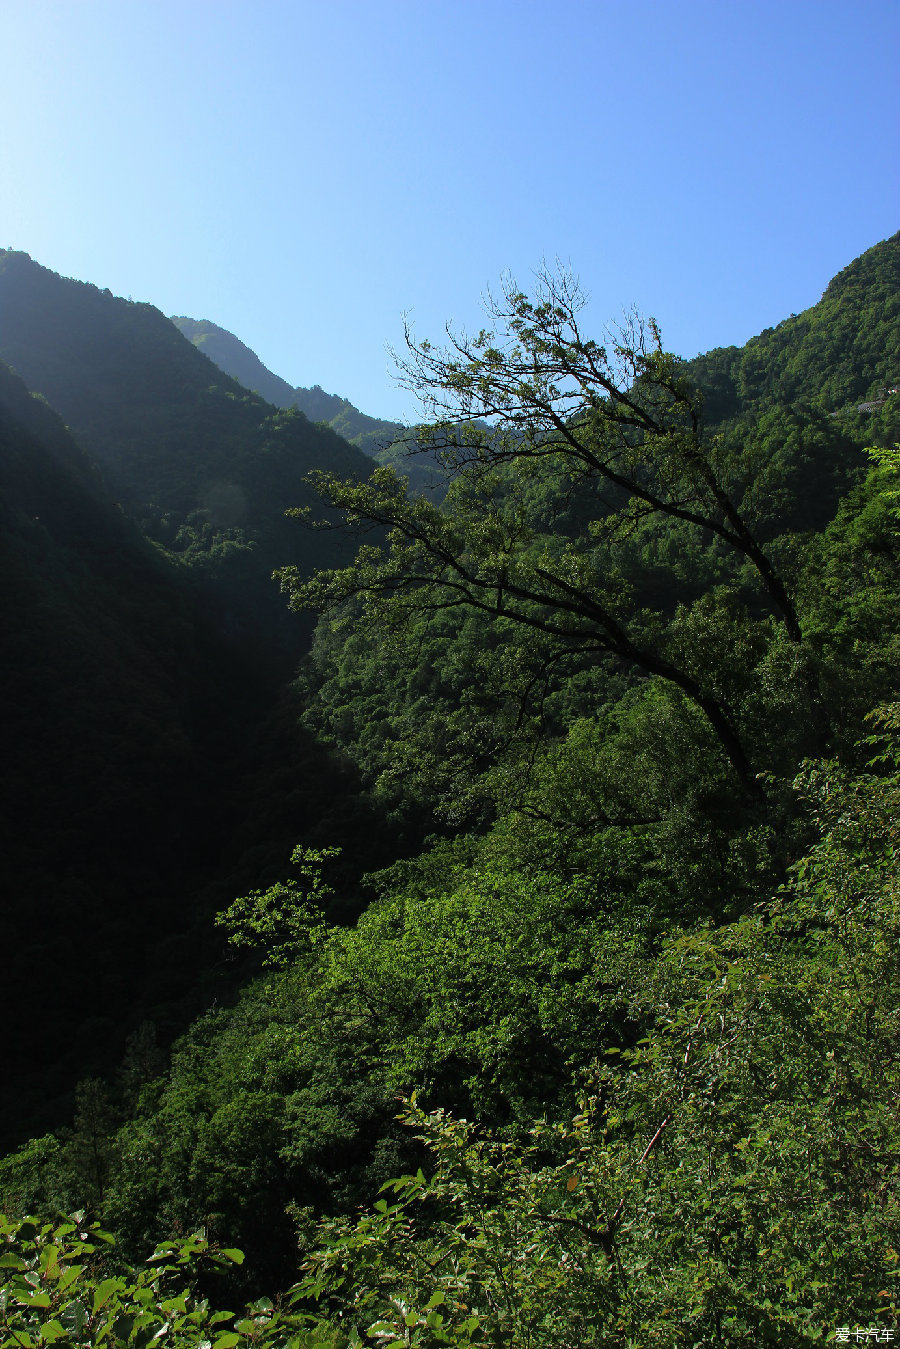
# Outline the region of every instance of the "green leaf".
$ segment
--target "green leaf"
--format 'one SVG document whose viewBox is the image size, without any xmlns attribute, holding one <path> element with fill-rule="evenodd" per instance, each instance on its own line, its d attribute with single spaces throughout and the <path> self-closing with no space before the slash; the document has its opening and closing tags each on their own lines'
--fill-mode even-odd
<svg viewBox="0 0 900 1349">
<path fill-rule="evenodd" d="M 114 1278 L 110 1278 L 102 1281 L 95 1289 L 93 1299 L 93 1309 L 94 1313 L 100 1310 L 110 1298 L 121 1286 L 120 1280 Z"/>
<path fill-rule="evenodd" d="M 42 1340 L 46 1343 L 52 1343 L 57 1340 L 68 1334 L 66 1328 L 55 1318 L 44 1323 L 41 1327 L 40 1332 Z"/>
<path fill-rule="evenodd" d="M 60 1314 L 59 1320 L 70 1330 L 80 1333 L 88 1317 L 88 1310 L 82 1302 L 75 1300 L 67 1305 Z"/>
</svg>

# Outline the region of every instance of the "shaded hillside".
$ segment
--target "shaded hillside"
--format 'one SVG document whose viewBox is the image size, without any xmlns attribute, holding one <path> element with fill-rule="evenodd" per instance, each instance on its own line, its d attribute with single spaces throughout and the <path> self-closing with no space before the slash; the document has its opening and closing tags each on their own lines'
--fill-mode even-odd
<svg viewBox="0 0 900 1349">
<path fill-rule="evenodd" d="M 173 316 L 171 320 L 182 334 L 203 354 L 248 389 L 256 392 L 274 406 L 284 408 L 296 405 L 312 420 L 328 420 L 327 416 L 312 415 L 298 400 L 297 395 L 307 391 L 294 389 L 289 383 L 273 373 L 263 364 L 252 350 L 231 333 L 207 320 L 196 320 L 183 316 Z M 331 400 L 331 395 L 323 395 L 324 399 Z M 339 404 L 341 399 L 333 399 Z"/>
<path fill-rule="evenodd" d="M 182 995 L 197 975 L 192 893 L 233 826 L 233 779 L 263 702 L 254 675 L 213 630 L 187 574 L 152 547 L 108 496 L 96 471 L 49 406 L 29 395 L 19 378 L 0 365 L 0 622 L 3 634 L 0 694 L 4 771 L 0 778 L 0 892 L 3 896 L 4 960 L 5 1090 L 15 1095 L 0 1107 L 0 1132 L 17 1127 L 37 1102 L 29 1102 L 27 1082 L 43 1072 L 36 1088 L 51 1120 L 54 1093 L 119 1051 L 129 1017 L 148 996 L 157 1007 Z M 42 1009 L 37 1016 L 30 996 L 39 983 Z"/>
<path fill-rule="evenodd" d="M 21 253 L 0 252 L 0 357 L 13 367 L 32 391 L 41 392 L 60 413 L 81 445 L 99 462 L 111 491 L 148 535 L 192 566 L 206 586 L 207 599 L 221 629 L 259 652 L 260 643 L 275 676 L 290 669 L 310 630 L 286 618 L 278 592 L 269 579 L 272 569 L 288 558 L 306 572 L 347 547 L 331 535 L 313 535 L 284 519 L 284 510 L 311 499 L 304 477 L 316 467 L 365 476 L 371 466 L 364 456 L 327 428 L 313 425 L 299 411 L 278 411 L 218 370 L 153 306 L 119 299 L 93 286 L 61 278 Z"/>
</svg>

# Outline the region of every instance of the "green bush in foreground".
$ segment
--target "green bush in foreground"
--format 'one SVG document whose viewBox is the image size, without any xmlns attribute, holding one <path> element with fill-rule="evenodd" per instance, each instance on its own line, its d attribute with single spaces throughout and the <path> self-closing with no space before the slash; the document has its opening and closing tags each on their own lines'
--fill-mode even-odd
<svg viewBox="0 0 900 1349">
<path fill-rule="evenodd" d="M 244 1260 L 240 1250 L 213 1248 L 200 1233 L 176 1243 L 161 1244 L 143 1269 L 126 1269 L 114 1261 L 113 1238 L 78 1213 L 57 1224 L 28 1219 L 12 1221 L 0 1215 L 0 1346 L 32 1349 L 53 1344 L 62 1349 L 125 1349 L 148 1349 L 152 1344 L 174 1349 L 241 1349 L 245 1346 L 264 1346 L 268 1349 L 346 1349 L 347 1339 L 311 1325 L 308 1317 L 288 1315 L 263 1298 L 239 1313 L 215 1309 L 193 1288 L 199 1273 Z"/>
</svg>

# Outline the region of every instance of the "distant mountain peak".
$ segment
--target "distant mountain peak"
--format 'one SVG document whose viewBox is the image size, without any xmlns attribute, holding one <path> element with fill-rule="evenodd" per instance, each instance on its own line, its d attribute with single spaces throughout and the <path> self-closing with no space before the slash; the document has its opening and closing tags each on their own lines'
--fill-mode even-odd
<svg viewBox="0 0 900 1349">
<path fill-rule="evenodd" d="M 399 424 L 368 416 L 343 397 L 324 391 L 320 385 L 294 387 L 268 369 L 251 349 L 232 333 L 209 320 L 198 320 L 185 316 L 173 316 L 171 320 L 187 339 L 222 370 L 273 405 L 283 408 L 296 407 L 313 422 L 326 422 L 343 437 L 370 455 L 401 436 L 404 430 Z"/>
</svg>

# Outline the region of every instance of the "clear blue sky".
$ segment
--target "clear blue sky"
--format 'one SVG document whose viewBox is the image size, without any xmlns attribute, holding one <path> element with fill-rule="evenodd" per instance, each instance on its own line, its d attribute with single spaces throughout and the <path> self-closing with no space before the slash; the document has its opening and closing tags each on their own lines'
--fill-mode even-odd
<svg viewBox="0 0 900 1349">
<path fill-rule="evenodd" d="M 383 0 L 0 0 L 0 245 L 23 249 L 53 270 L 231 329 L 292 384 L 319 384 L 379 416 L 414 414 L 392 382 L 386 344 L 399 345 L 407 311 L 419 336 L 440 337 L 445 320 L 479 328 L 481 295 L 508 268 L 525 288 L 542 257 L 569 262 L 592 297 L 590 319 L 597 329 L 632 303 L 659 320 L 667 346 L 685 355 L 747 337 L 816 301 L 833 273 L 900 224 L 900 4 L 895 0 L 649 0 L 641 5 L 620 0 Z"/>
</svg>

